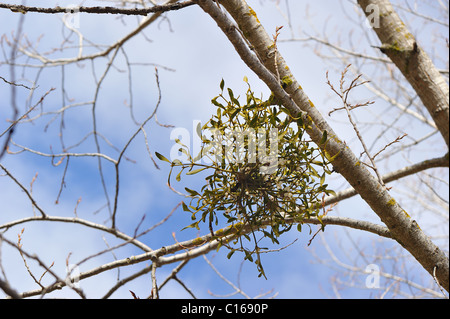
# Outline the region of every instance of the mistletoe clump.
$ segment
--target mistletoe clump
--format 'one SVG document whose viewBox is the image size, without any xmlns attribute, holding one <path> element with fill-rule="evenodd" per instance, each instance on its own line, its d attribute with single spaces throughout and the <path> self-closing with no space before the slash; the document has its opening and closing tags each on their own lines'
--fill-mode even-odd
<svg viewBox="0 0 450 319">
<path fill-rule="evenodd" d="M 325 194 L 333 193 L 325 182 L 326 175 L 330 173 L 329 162 L 319 148 L 314 146 L 304 135 L 305 131 L 302 119 L 292 117 L 286 109 L 278 105 L 273 95 L 266 101 L 256 97 L 248 84 L 244 105 L 229 88 L 224 93 L 224 80 L 220 84 L 221 93 L 212 99 L 212 104 L 217 107 L 216 114 L 202 127 L 197 127 L 197 133 L 201 139 L 202 145 L 200 153 L 193 157 L 187 146 L 176 140 L 180 147 L 179 151 L 185 154 L 187 159 L 184 163 L 177 159 L 171 162 L 157 152 L 156 156 L 171 163 L 169 181 L 174 168 L 181 168 L 175 179 L 180 180 L 182 172 L 186 170 L 186 175 L 193 175 L 205 170 L 207 174 L 203 187 L 198 191 L 185 188 L 191 197 L 190 204 L 183 203 L 183 209 L 191 214 L 193 223 L 185 228 L 195 227 L 199 229 L 201 223 L 206 223 L 213 235 L 214 228 L 223 222 L 228 226 L 221 236 L 231 233 L 236 234 L 234 242 L 221 243 L 230 249 L 229 258 L 236 251 L 245 252 L 245 259 L 252 261 L 255 254 L 260 277 L 264 274 L 259 255 L 264 249 L 258 245 L 263 237 L 268 238 L 274 243 L 278 245 L 278 236 L 291 229 L 293 224 L 297 224 L 297 229 L 301 231 L 302 219 L 312 217 L 320 217 L 321 197 Z"/>
</svg>

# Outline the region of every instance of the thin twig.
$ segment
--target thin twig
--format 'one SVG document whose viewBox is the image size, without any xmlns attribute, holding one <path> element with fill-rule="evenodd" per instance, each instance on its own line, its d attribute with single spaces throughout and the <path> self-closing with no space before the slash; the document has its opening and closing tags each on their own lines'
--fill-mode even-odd
<svg viewBox="0 0 450 319">
<path fill-rule="evenodd" d="M 372 157 L 373 159 L 377 156 L 387 148 L 391 145 L 398 142 L 406 136 L 408 135 L 405 132 L 403 135 L 398 137 L 393 141 L 389 143 L 386 145 Z"/>
<path fill-rule="evenodd" d="M 30 193 L 15 177 L 1 164 L 0 163 L 0 168 L 20 187 L 25 193 L 31 202 L 34 208 L 35 207 L 41 214 L 42 218 L 46 218 L 47 216 L 44 211 L 40 208 Z"/>
<path fill-rule="evenodd" d="M 11 82 L 5 79 L 4 77 L 0 76 L 1 81 L 2 80 L 6 83 L 11 85 L 23 87 L 29 90 L 31 90 L 33 89 L 25 85 L 17 83 Z"/>
<path fill-rule="evenodd" d="M 385 185 L 379 172 L 374 160 L 374 157 L 370 155 L 369 149 L 366 145 L 364 140 L 352 116 L 350 111 L 354 109 L 362 106 L 366 106 L 373 103 L 369 101 L 361 104 L 349 105 L 348 99 L 350 91 L 358 86 L 365 84 L 367 81 L 358 82 L 359 78 L 363 75 L 359 75 L 353 79 L 350 85 L 346 88 L 344 88 L 345 76 L 350 66 L 350 63 L 344 70 L 341 75 L 340 86 L 340 92 L 337 91 L 331 83 L 328 77 L 328 71 L 326 74 L 327 79 L 327 83 L 330 87 L 341 99 L 343 103 L 343 108 L 339 109 L 345 109 L 350 123 L 351 123 L 356 134 L 364 150 L 372 165 L 370 166 L 365 163 L 365 164 L 373 169 L 378 179 L 379 183 L 383 186 Z"/>
<path fill-rule="evenodd" d="M 209 260 L 204 254 L 203 257 L 204 259 L 214 272 L 224 281 L 236 291 L 233 293 L 232 293 L 233 295 L 237 293 L 241 294 L 243 296 L 248 299 L 250 299 L 250 296 L 249 296 L 243 291 L 238 287 L 236 286 L 230 281 L 221 274 L 217 269 Z"/>
</svg>

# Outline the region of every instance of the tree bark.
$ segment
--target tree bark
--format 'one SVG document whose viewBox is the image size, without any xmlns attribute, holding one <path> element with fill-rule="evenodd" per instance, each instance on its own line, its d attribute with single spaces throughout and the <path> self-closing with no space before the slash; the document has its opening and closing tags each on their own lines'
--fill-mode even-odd
<svg viewBox="0 0 450 319">
<path fill-rule="evenodd" d="M 372 8 L 377 8 L 379 15 L 375 21 L 374 19 L 373 29 L 382 43 L 380 49 L 383 53 L 387 55 L 402 73 L 418 95 L 431 116 L 449 148 L 449 87 L 444 78 L 436 68 L 429 57 L 416 41 L 414 37 L 408 30 L 403 22 L 393 8 L 389 0 L 358 0 L 358 3 L 366 15 L 371 17 L 374 11 Z"/>
<path fill-rule="evenodd" d="M 272 40 L 262 26 L 255 12 L 243 0 L 217 0 L 224 7 L 237 23 L 237 27 L 213 0 L 196 0 L 200 7 L 214 19 L 233 45 L 243 61 L 263 80 L 293 116 L 300 116 L 305 114 L 307 132 L 315 143 L 332 159 L 334 169 L 343 176 L 368 204 L 386 225 L 394 239 L 410 252 L 431 275 L 435 274 L 441 285 L 448 291 L 449 287 L 449 262 L 447 256 L 423 232 L 415 221 L 411 219 L 405 211 L 369 171 L 357 158 L 344 142 L 340 140 L 302 89 L 291 72 Z M 320 143 L 325 130 L 329 138 L 326 143 Z M 259 60 L 264 67 L 258 66 L 255 60 Z M 241 32 L 235 32 L 233 28 L 238 28 Z M 255 53 L 251 52 L 249 45 Z M 279 90 L 283 86 L 285 90 Z M 245 37 L 244 41 L 241 36 Z"/>
</svg>

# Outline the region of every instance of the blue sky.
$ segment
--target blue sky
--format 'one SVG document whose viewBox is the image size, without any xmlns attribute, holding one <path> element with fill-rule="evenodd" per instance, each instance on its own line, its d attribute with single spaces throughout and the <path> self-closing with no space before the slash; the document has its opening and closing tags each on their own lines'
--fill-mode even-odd
<svg viewBox="0 0 450 319">
<path fill-rule="evenodd" d="M 120 52 L 99 93 L 96 112 L 98 129 L 113 144 L 121 149 L 137 129 L 130 116 L 128 70 L 125 60 L 147 63 L 151 65 L 132 65 L 133 113 L 139 121 L 152 113 L 158 99 L 154 68 L 157 64 L 162 98 L 157 115 L 159 122 L 183 128 L 194 134 L 193 121 L 199 120 L 205 123 L 215 110 L 209 100 L 220 93 L 219 82 L 224 78 L 226 86 L 244 95 L 247 87 L 242 78 L 247 76 L 254 91 L 269 97 L 269 91 L 242 62 L 213 21 L 196 7 L 192 7 L 171 13 L 145 30 L 147 41 L 140 35 L 125 44 L 126 57 Z M 307 247 L 312 235 L 306 231 L 300 234 L 294 230 L 282 237 L 282 245 L 293 244 L 285 249 L 263 256 L 263 263 L 268 279 L 257 278 L 256 266 L 245 261 L 240 272 L 242 256 L 237 254 L 227 261 L 225 249 L 207 255 L 222 274 L 235 284 L 239 273 L 241 287 L 250 297 L 272 290 L 281 298 L 324 298 L 335 297 L 329 283 L 336 271 L 315 261 L 311 251 L 324 258 L 329 258 L 318 237 Z M 73 216 L 75 207 L 78 217 L 103 223 L 108 217 L 107 208 L 95 213 L 106 205 L 95 158 L 71 158 L 59 204 L 55 204 L 66 162 L 56 167 L 51 166 L 51 159 L 25 153 L 3 157 L 2 162 L 27 188 L 37 172 L 38 176 L 33 185 L 33 196 L 49 215 Z M 136 163 L 124 160 L 121 165 L 118 228 L 131 235 L 145 214 L 142 230 L 162 220 L 183 198 L 166 187 L 169 166 L 159 161 L 160 170 L 156 169 L 148 155 L 142 133 L 131 144 L 126 155 Z M 16 240 L 16 234 L 24 227 L 23 241 L 24 249 L 37 254 L 49 264 L 55 260 L 54 270 L 63 275 L 67 256 L 71 253 L 70 261 L 74 263 L 106 247 L 105 240 L 111 246 L 121 242 L 111 236 L 76 225 L 39 222 L 12 227 L 6 234 L 10 240 Z M 279 49 L 302 87 L 324 114 L 334 108 L 337 101 L 330 98 L 325 73 L 329 68 L 311 49 L 304 48 L 300 43 L 279 43 Z M 52 122 L 53 114 L 19 126 L 13 138 L 16 143 L 47 153 L 60 153 L 60 117 Z M 100 59 L 92 65 L 90 61 L 64 67 L 66 102 L 77 103 L 91 101 L 94 93 L 94 79 L 101 76 L 107 59 Z M 97 16 L 80 14 L 80 31 L 94 43 L 111 44 L 136 26 L 136 17 Z M 197 297 L 209 298 L 208 290 L 216 294 L 227 294 L 232 291 L 200 257 L 188 263 L 178 275 Z M 46 16 L 32 13 L 26 15 L 24 31 L 30 42 L 36 42 L 41 34 L 39 49 L 43 52 L 60 44 L 62 31 L 59 15 Z M 173 232 L 179 242 L 197 236 L 196 230 L 180 230 L 191 222 L 189 214 L 178 208 L 166 223 L 143 237 L 141 241 L 153 248 L 174 243 Z M 334 39 L 333 29 L 341 23 L 349 29 L 355 27 L 341 9 L 353 14 L 353 6 L 344 1 L 342 7 L 338 1 L 310 1 L 310 8 L 315 28 L 326 30 Z M 30 204 L 19 188 L 6 177 L 0 177 L 1 224 L 33 214 Z M 66 146 L 76 143 L 92 130 L 91 105 L 73 107 L 65 113 L 64 142 Z M 42 71 L 33 102 L 52 87 L 57 88 L 44 100 L 42 111 L 59 110 L 63 98 L 61 88 L 62 68 L 54 67 Z M 3 244 L 2 249 L 2 263 L 10 283 L 19 291 L 37 288 L 28 275 L 18 253 Z M 138 265 L 108 272 L 82 282 L 80 287 L 92 298 L 101 297 L 116 279 L 125 277 L 146 265 Z M 150 150 L 168 156 L 174 143 L 170 138 L 171 128 L 160 127 L 152 119 L 146 127 Z M 269 34 L 275 33 L 275 27 L 287 23 L 270 1 L 249 1 Z M 341 239 L 341 245 L 364 247 L 369 253 L 374 236 L 353 231 L 350 240 L 342 230 L 328 226 L 326 232 L 331 243 L 336 249 L 335 236 Z M 355 198 L 338 205 L 335 212 L 348 216 L 365 218 L 378 222 L 365 204 Z M 90 260 L 80 266 L 82 272 L 104 263 L 142 253 L 135 248 L 127 247 Z M 129 289 L 142 297 L 147 296 L 152 282 L 148 274 L 125 286 L 114 294 L 114 298 L 130 298 Z M 4 119 L 12 117 L 8 105 L 10 90 L 4 83 L 0 83 L 1 108 L 0 113 L 0 132 L 8 126 Z M 0 10 L 1 32 L 9 36 L 17 24 L 19 15 Z M 183 298 L 189 296 L 180 285 L 173 281 L 160 292 L 162 298 Z M 111 199 L 114 191 L 114 167 L 105 160 L 102 164 Z M 180 183 L 172 182 L 177 189 L 200 187 L 204 181 L 185 175 Z M 332 127 L 346 140 L 352 140 L 354 131 L 338 122 Z M 377 292 L 354 289 L 343 295 L 350 298 L 367 297 Z M 87 142 L 72 150 L 78 152 L 94 152 L 96 147 L 91 137 Z M 158 268 L 158 282 L 162 282 L 176 265 Z M 290 1 L 292 14 L 304 15 L 304 6 L 295 7 L 301 2 Z M 23 112 L 28 92 L 19 87 L 18 98 Z M 117 152 L 102 141 L 102 152 L 117 159 Z M 18 78 L 25 72 L 27 78 L 34 78 L 37 71 L 18 68 L 16 74 Z M 344 65 L 330 70 L 330 76 L 337 81 Z M 8 79 L 9 67 L 0 63 L 0 75 Z M 74 296 L 73 292 L 64 289 L 49 296 Z M 305 19 L 304 27 L 294 32 L 315 32 Z M 68 50 L 53 56 L 73 56 L 77 52 Z M 280 38 L 289 38 L 290 32 L 286 25 Z M 371 51 L 366 41 L 362 50 Z M 373 36 L 369 44 L 378 45 Z M 60 1 L 61 6 L 72 2 Z M 209 232 L 205 226 L 201 234 Z M 75 46 L 77 38 L 72 36 Z"/>
</svg>

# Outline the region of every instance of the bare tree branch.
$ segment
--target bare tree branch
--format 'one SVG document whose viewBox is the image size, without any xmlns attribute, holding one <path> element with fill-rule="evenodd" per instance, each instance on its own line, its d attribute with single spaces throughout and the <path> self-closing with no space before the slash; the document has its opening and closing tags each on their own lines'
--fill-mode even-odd
<svg viewBox="0 0 450 319">
<path fill-rule="evenodd" d="M 358 0 L 358 3 L 366 15 L 370 17 L 371 11 L 369 6 L 378 8 L 379 12 L 379 26 L 373 28 L 382 43 L 380 50 L 390 58 L 402 73 L 417 93 L 433 119 L 448 147 L 449 147 L 449 87 L 445 80 L 436 68 L 429 57 L 416 41 L 413 35 L 409 31 L 404 23 L 396 13 L 389 0 Z"/>
<path fill-rule="evenodd" d="M 354 36 L 367 37 L 366 49 L 371 50 L 371 28 L 357 29 L 361 22 L 347 12 L 347 17 L 355 23 L 348 36 L 329 41 L 327 36 L 309 36 L 302 25 L 301 32 L 306 38 L 297 37 L 291 10 L 298 2 L 273 3 L 287 22 L 291 37 L 285 41 L 281 39 L 286 28 L 276 27 L 273 37 L 265 31 L 254 10 L 243 0 L 170 0 L 159 6 L 155 0 L 112 0 L 116 6 L 45 7 L 0 4 L 1 13 L 21 13 L 17 29 L 0 36 L 0 64 L 10 65 L 9 73 L 0 75 L 0 83 L 10 87 L 13 117 L 0 133 L 5 145 L 1 151 L 0 176 L 5 185 L 14 187 L 4 193 L 4 214 L 0 228 L 0 247 L 4 243 L 22 258 L 25 276 L 33 285 L 20 291 L 6 278 L 12 261 L 0 252 L 0 289 L 10 298 L 42 297 L 61 289 L 71 289 L 82 298 L 86 297 L 76 282 L 84 283 L 111 274 L 118 278 L 106 287 L 103 298 L 108 298 L 122 290 L 136 299 L 142 298 L 129 285 L 143 285 L 148 298 L 160 298 L 171 282 L 175 282 L 194 299 L 198 293 L 188 285 L 181 271 L 193 260 L 202 256 L 217 276 L 234 290 L 231 294 L 220 295 L 207 291 L 215 297 L 250 296 L 240 284 L 241 267 L 236 284 L 224 277 L 205 255 L 215 250 L 245 251 L 245 237 L 262 244 L 263 234 L 273 230 L 273 216 L 257 219 L 257 224 L 248 226 L 239 219 L 218 220 L 216 232 L 211 224 L 207 234 L 195 233 L 185 241 L 168 240 L 151 231 L 164 224 L 166 234 L 182 224 L 166 222 L 180 206 L 187 212 L 193 207 L 181 202 L 163 216 L 158 207 L 134 202 L 134 198 L 123 198 L 135 191 L 135 180 L 148 186 L 147 167 L 160 169 L 151 156 L 152 118 L 160 127 L 173 127 L 158 123 L 157 114 L 163 100 L 158 70 L 175 70 L 149 61 L 136 62 L 135 44 L 143 40 L 153 46 L 155 28 L 144 30 L 160 18 L 173 33 L 171 21 L 163 13 L 197 5 L 213 19 L 233 46 L 240 58 L 269 88 L 281 110 L 309 134 L 300 137 L 318 145 L 317 151 L 333 165 L 333 182 L 351 187 L 319 200 L 312 216 L 292 217 L 305 204 L 296 202 L 285 211 L 278 211 L 289 232 L 306 228 L 317 230 L 308 241 L 318 245 L 307 249 L 324 248 L 332 259 L 319 261 L 341 270 L 339 275 L 332 279 L 331 288 L 338 297 L 345 297 L 340 290 L 343 286 L 367 288 L 353 278 L 365 278 L 367 264 L 390 265 L 392 270 L 384 269 L 378 274 L 387 282 L 379 290 L 381 299 L 391 296 L 416 297 L 415 292 L 401 291 L 398 287 L 402 285 L 427 297 L 440 298 L 448 291 L 448 243 L 441 244 L 448 236 L 448 196 L 448 176 L 438 175 L 450 166 L 448 153 L 442 157 L 442 144 L 434 143 L 439 132 L 448 139 L 448 101 L 433 106 L 432 102 L 448 96 L 448 90 L 435 73 L 449 73 L 434 67 L 402 23 L 395 37 L 400 45 L 385 38 L 392 30 L 375 30 L 383 43 L 379 48 L 386 57 L 369 55 Z M 335 114 L 331 121 L 353 127 L 358 137 L 345 142 L 333 130 L 322 114 L 322 106 L 316 107 L 294 77 L 284 58 L 282 52 L 293 41 L 316 44 L 315 54 L 341 75 L 341 90 L 332 88 L 345 105 L 333 110 L 346 110 Z M 41 248 L 34 254 L 24 249 L 25 238 L 20 232 L 17 244 L 5 237 L 20 226 L 39 229 L 44 221 L 59 230 L 60 223 L 76 225 L 75 230 L 94 230 L 107 245 L 79 258 L 70 265 L 90 267 L 78 276 L 68 269 L 71 252 L 65 255 L 66 274 L 60 275 L 40 257 Z M 125 33 L 105 45 L 89 38 L 95 35 L 72 25 L 68 19 L 72 13 L 113 14 L 112 19 L 122 22 Z M 337 203 L 358 194 L 380 218 L 380 223 L 329 214 Z M 25 18 L 47 19 L 50 14 L 62 14 L 61 43 L 48 42 L 47 31 L 33 40 L 23 24 Z M 376 98 L 374 107 L 360 108 L 365 102 L 350 103 L 348 93 L 358 85 Z M 335 240 L 332 245 L 316 243 L 324 228 L 331 228 L 348 235 L 347 241 Z M 440 68 L 448 68 L 448 60 L 437 55 L 446 37 L 436 32 L 432 52 Z M 56 187 L 56 206 L 47 212 L 48 194 L 37 172 Z M 32 163 L 34 171 L 23 177 L 16 167 L 29 158 L 35 158 L 46 163 L 47 167 Z M 16 215 L 15 196 L 24 193 L 30 209 L 27 215 Z M 113 108 L 104 110 L 105 102 L 117 93 L 127 109 Z M 90 81 L 83 68 L 91 72 L 90 96 L 74 91 L 80 87 L 80 80 Z M 256 252 L 266 255 L 284 249 L 298 239 L 281 248 L 273 241 Z M 55 90 L 61 94 L 55 101 L 52 88 L 38 98 L 49 79 L 61 82 Z M 357 230 L 370 235 L 372 247 L 366 250 L 355 235 Z M 429 22 L 449 26 L 437 18 L 416 13 L 409 7 L 404 11 Z M 156 84 L 150 88 L 141 79 L 148 80 L 148 66 L 156 67 Z M 358 0 L 362 8 L 370 3 L 390 9 L 388 0 Z M 94 171 L 95 180 L 79 174 L 80 162 Z M 422 267 L 430 274 L 422 285 L 414 276 Z M 398 22 L 394 11 L 383 15 L 382 28 L 386 28 L 387 21 Z M 344 87 L 344 74 L 348 69 L 356 76 L 349 87 Z M 74 175 L 93 186 L 79 191 Z M 109 127 L 111 117 L 114 125 L 132 125 L 119 133 Z M 86 201 L 90 211 L 104 222 L 85 217 Z M 381 186 L 408 176 L 415 176 L 390 187 Z M 165 200 L 151 185 L 152 199 Z M 69 232 L 56 240 L 73 240 L 75 233 Z M 28 134 L 19 134 L 15 142 L 10 135 L 19 129 Z M 274 297 L 271 290 L 255 297 Z M 371 164 L 361 162 L 362 154 L 367 154 Z M 359 157 L 353 147 L 362 147 L 364 151 Z M 56 251 L 50 262 L 62 260 Z M 193 194 L 183 194 L 168 186 L 178 194 L 191 199 Z M 134 96 L 139 90 L 145 94 L 146 99 Z M 139 53 L 149 57 L 148 51 L 139 47 Z M 317 52 L 318 48 L 331 51 L 328 55 Z M 57 175 L 48 176 L 47 166 Z M 161 274 L 167 274 L 165 279 L 159 284 Z M 311 19 L 313 30 L 317 27 L 316 21 Z M 39 129 L 49 134 L 42 138 Z M 378 169 L 392 172 L 382 175 Z M 349 264 L 337 252 L 349 258 Z M 322 176 L 319 183 L 329 183 Z M 86 193 L 96 198 L 86 200 Z M 373 98 L 362 96 L 363 102 Z M 420 227 L 410 216 L 420 221 Z"/>
<path fill-rule="evenodd" d="M 445 253 L 431 241 L 392 196 L 386 190 L 381 188 L 377 179 L 373 177 L 363 165 L 358 165 L 359 161 L 350 149 L 341 141 L 309 99 L 296 80 L 281 55 L 277 54 L 279 71 L 281 79 L 288 79 L 289 85 L 286 85 L 286 91 L 280 91 L 279 85 L 274 92 L 275 96 L 280 98 L 281 103 L 296 117 L 300 117 L 299 108 L 307 113 L 313 122 L 306 124 L 308 134 L 319 147 L 325 130 L 330 137 L 322 147 L 329 155 L 336 171 L 342 174 L 387 226 L 390 230 L 393 237 L 418 260 L 421 264 L 431 275 L 437 265 L 436 276 L 445 289 L 449 291 L 449 260 Z M 264 65 L 275 74 L 273 59 L 275 49 L 272 41 L 257 18 L 247 4 L 237 0 L 220 0 L 219 3 L 230 13 L 257 53 L 258 57 L 262 57 Z M 273 78 L 265 76 L 266 72 L 264 68 L 254 65 L 259 63 L 250 52 L 245 42 L 240 38 L 240 33 L 234 31 L 235 27 L 216 5 L 211 0 L 197 0 L 198 5 L 213 18 L 234 46 L 243 61 L 262 78 L 270 89 L 275 88 Z M 446 121 L 447 139 L 448 145 L 448 120 Z M 448 101 L 448 94 L 444 101 Z M 290 96 L 286 96 L 288 91 Z"/>
<path fill-rule="evenodd" d="M 193 1 L 188 0 L 180 3 L 171 3 L 163 5 L 157 5 L 147 8 L 140 8 L 129 9 L 113 7 L 102 7 L 98 6 L 94 7 L 86 7 L 82 6 L 74 8 L 75 7 L 61 7 L 47 8 L 8 4 L 0 3 L 0 8 L 12 10 L 10 11 L 24 14 L 31 12 L 50 14 L 65 13 L 73 13 L 78 12 L 94 14 L 110 14 L 133 15 L 141 15 L 145 16 L 151 13 L 161 13 L 169 11 L 178 10 L 193 5 Z"/>
</svg>

